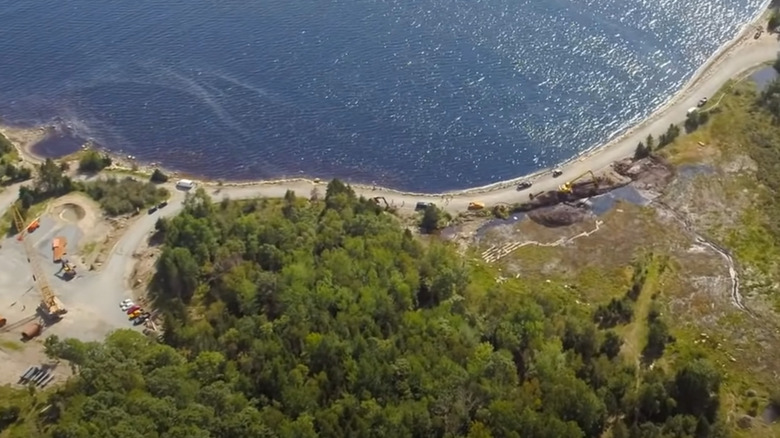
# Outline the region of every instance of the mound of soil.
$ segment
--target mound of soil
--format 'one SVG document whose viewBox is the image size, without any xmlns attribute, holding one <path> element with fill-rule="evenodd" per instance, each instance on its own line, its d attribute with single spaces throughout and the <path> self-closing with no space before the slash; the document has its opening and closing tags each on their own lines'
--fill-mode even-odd
<svg viewBox="0 0 780 438">
<path fill-rule="evenodd" d="M 528 213 L 528 217 L 535 222 L 546 227 L 557 227 L 570 225 L 590 219 L 593 215 L 591 211 L 585 207 L 579 207 L 568 204 L 559 204 L 554 206 L 539 208 Z"/>
<path fill-rule="evenodd" d="M 70 222 L 78 222 L 86 217 L 86 212 L 82 206 L 72 203 L 66 203 L 57 207 L 56 211 L 56 215 L 61 219 Z"/>
<path fill-rule="evenodd" d="M 619 174 L 630 178 L 638 189 L 655 190 L 659 190 L 666 186 L 674 178 L 674 167 L 662 158 L 652 156 L 635 161 L 630 159 L 619 161 L 614 164 L 615 171 Z"/>
</svg>

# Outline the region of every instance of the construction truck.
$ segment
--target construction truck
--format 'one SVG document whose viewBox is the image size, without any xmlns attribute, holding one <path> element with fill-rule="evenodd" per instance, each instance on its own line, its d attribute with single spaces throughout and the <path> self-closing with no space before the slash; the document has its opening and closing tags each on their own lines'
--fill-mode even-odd
<svg viewBox="0 0 780 438">
<path fill-rule="evenodd" d="M 55 237 L 52 241 L 52 245 L 53 263 L 62 262 L 63 257 L 66 253 L 67 240 L 63 237 L 59 236 L 60 237 Z"/>
<path fill-rule="evenodd" d="M 592 171 L 588 170 L 575 178 L 571 180 L 566 182 L 559 186 L 559 192 L 565 194 L 572 193 L 574 183 L 582 178 L 587 175 L 591 176 L 592 180 L 598 188 L 598 180 Z"/>
<path fill-rule="evenodd" d="M 67 311 L 59 299 L 55 295 L 46 278 L 46 276 L 39 262 L 38 257 L 29 239 L 25 238 L 28 232 L 34 232 L 40 225 L 39 219 L 33 220 L 28 226 L 24 227 L 24 219 L 20 211 L 16 205 L 12 206 L 15 226 L 18 232 L 17 240 L 23 243 L 28 262 L 31 266 L 35 285 L 41 295 L 42 301 L 39 307 L 44 314 L 46 319 L 53 322 L 59 320 Z"/>
<path fill-rule="evenodd" d="M 485 208 L 485 204 L 481 202 L 470 202 L 468 205 L 468 210 L 480 210 Z"/>
</svg>

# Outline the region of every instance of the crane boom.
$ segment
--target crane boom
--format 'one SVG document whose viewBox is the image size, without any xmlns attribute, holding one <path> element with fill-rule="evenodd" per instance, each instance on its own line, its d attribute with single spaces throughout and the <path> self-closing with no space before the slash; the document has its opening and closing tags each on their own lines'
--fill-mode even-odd
<svg viewBox="0 0 780 438">
<path fill-rule="evenodd" d="M 17 206 L 13 205 L 13 211 L 15 226 L 19 234 L 17 239 L 23 243 L 28 261 L 31 265 L 33 274 L 34 283 L 42 298 L 43 309 L 47 311 L 50 317 L 58 319 L 67 312 L 54 293 L 44 274 L 34 250 L 29 240 L 25 238 L 27 231 L 38 227 L 37 220 L 25 227 L 24 220 Z"/>
</svg>

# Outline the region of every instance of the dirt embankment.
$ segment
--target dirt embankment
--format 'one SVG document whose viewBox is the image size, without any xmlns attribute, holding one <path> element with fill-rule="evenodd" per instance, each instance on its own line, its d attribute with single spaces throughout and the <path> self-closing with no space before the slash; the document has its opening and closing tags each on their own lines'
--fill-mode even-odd
<svg viewBox="0 0 780 438">
<path fill-rule="evenodd" d="M 558 227 L 571 225 L 594 217 L 592 211 L 584 204 L 561 204 L 548 207 L 545 207 L 529 212 L 528 217 L 535 222 L 541 225 L 549 227 Z"/>
<path fill-rule="evenodd" d="M 653 156 L 639 160 L 625 159 L 614 163 L 613 168 L 615 172 L 625 177 L 630 179 L 636 188 L 644 190 L 650 190 L 658 192 L 667 186 L 673 179 L 676 173 L 674 167 L 662 157 Z"/>
<path fill-rule="evenodd" d="M 662 158 L 654 156 L 638 160 L 628 159 L 613 163 L 613 172 L 607 176 L 598 176 L 595 181 L 587 181 L 582 183 L 574 184 L 570 193 L 563 193 L 559 190 L 545 192 L 534 195 L 530 201 L 519 205 L 514 211 L 526 211 L 530 219 L 539 224 L 549 227 L 567 226 L 595 217 L 586 198 L 604 194 L 629 184 L 640 190 L 651 191 L 659 193 L 673 180 L 675 173 L 673 166 Z"/>
</svg>

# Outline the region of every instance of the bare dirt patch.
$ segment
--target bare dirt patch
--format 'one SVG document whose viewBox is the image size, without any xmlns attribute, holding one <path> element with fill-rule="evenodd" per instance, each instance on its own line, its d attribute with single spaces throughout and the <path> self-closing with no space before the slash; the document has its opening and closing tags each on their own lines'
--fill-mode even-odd
<svg viewBox="0 0 780 438">
<path fill-rule="evenodd" d="M 656 156 L 646 158 L 635 161 L 629 159 L 616 162 L 613 166 L 616 172 L 621 175 L 631 178 L 633 184 L 637 189 L 658 191 L 662 190 L 671 182 L 674 177 L 674 168 L 664 158 Z"/>
<path fill-rule="evenodd" d="M 8 384 L 21 387 L 18 383 L 20 375 L 27 371 L 31 366 L 36 366 L 40 368 L 44 366 L 48 368 L 55 378 L 46 386 L 49 387 L 65 380 L 73 374 L 69 367 L 55 361 L 53 361 L 46 357 L 41 341 L 37 340 L 31 341 L 23 344 L 16 333 L 5 333 L 0 333 L 0 359 L 4 365 L 0 369 L 0 385 Z"/>
<path fill-rule="evenodd" d="M 72 224 L 78 226 L 84 234 L 77 253 L 81 256 L 81 263 L 85 266 L 91 266 L 102 261 L 102 259 L 121 235 L 126 220 L 105 218 L 98 203 L 81 193 L 71 193 L 55 200 L 49 208 L 49 213 L 59 221 Z"/>
<path fill-rule="evenodd" d="M 135 262 L 134 268 L 130 279 L 134 297 L 139 303 L 144 299 L 150 283 L 155 272 L 156 263 L 161 253 L 161 248 L 158 246 L 152 246 L 145 242 L 133 255 Z"/>
<path fill-rule="evenodd" d="M 102 215 L 99 205 L 82 193 L 75 192 L 56 199 L 49 207 L 49 213 L 59 220 L 78 225 L 81 230 L 86 234 L 93 230 L 102 219 Z"/>
<path fill-rule="evenodd" d="M 578 206 L 567 204 L 560 204 L 554 206 L 541 208 L 528 213 L 528 217 L 536 223 L 549 227 L 558 227 L 570 225 L 595 217 L 590 210 L 582 206 Z"/>
</svg>

